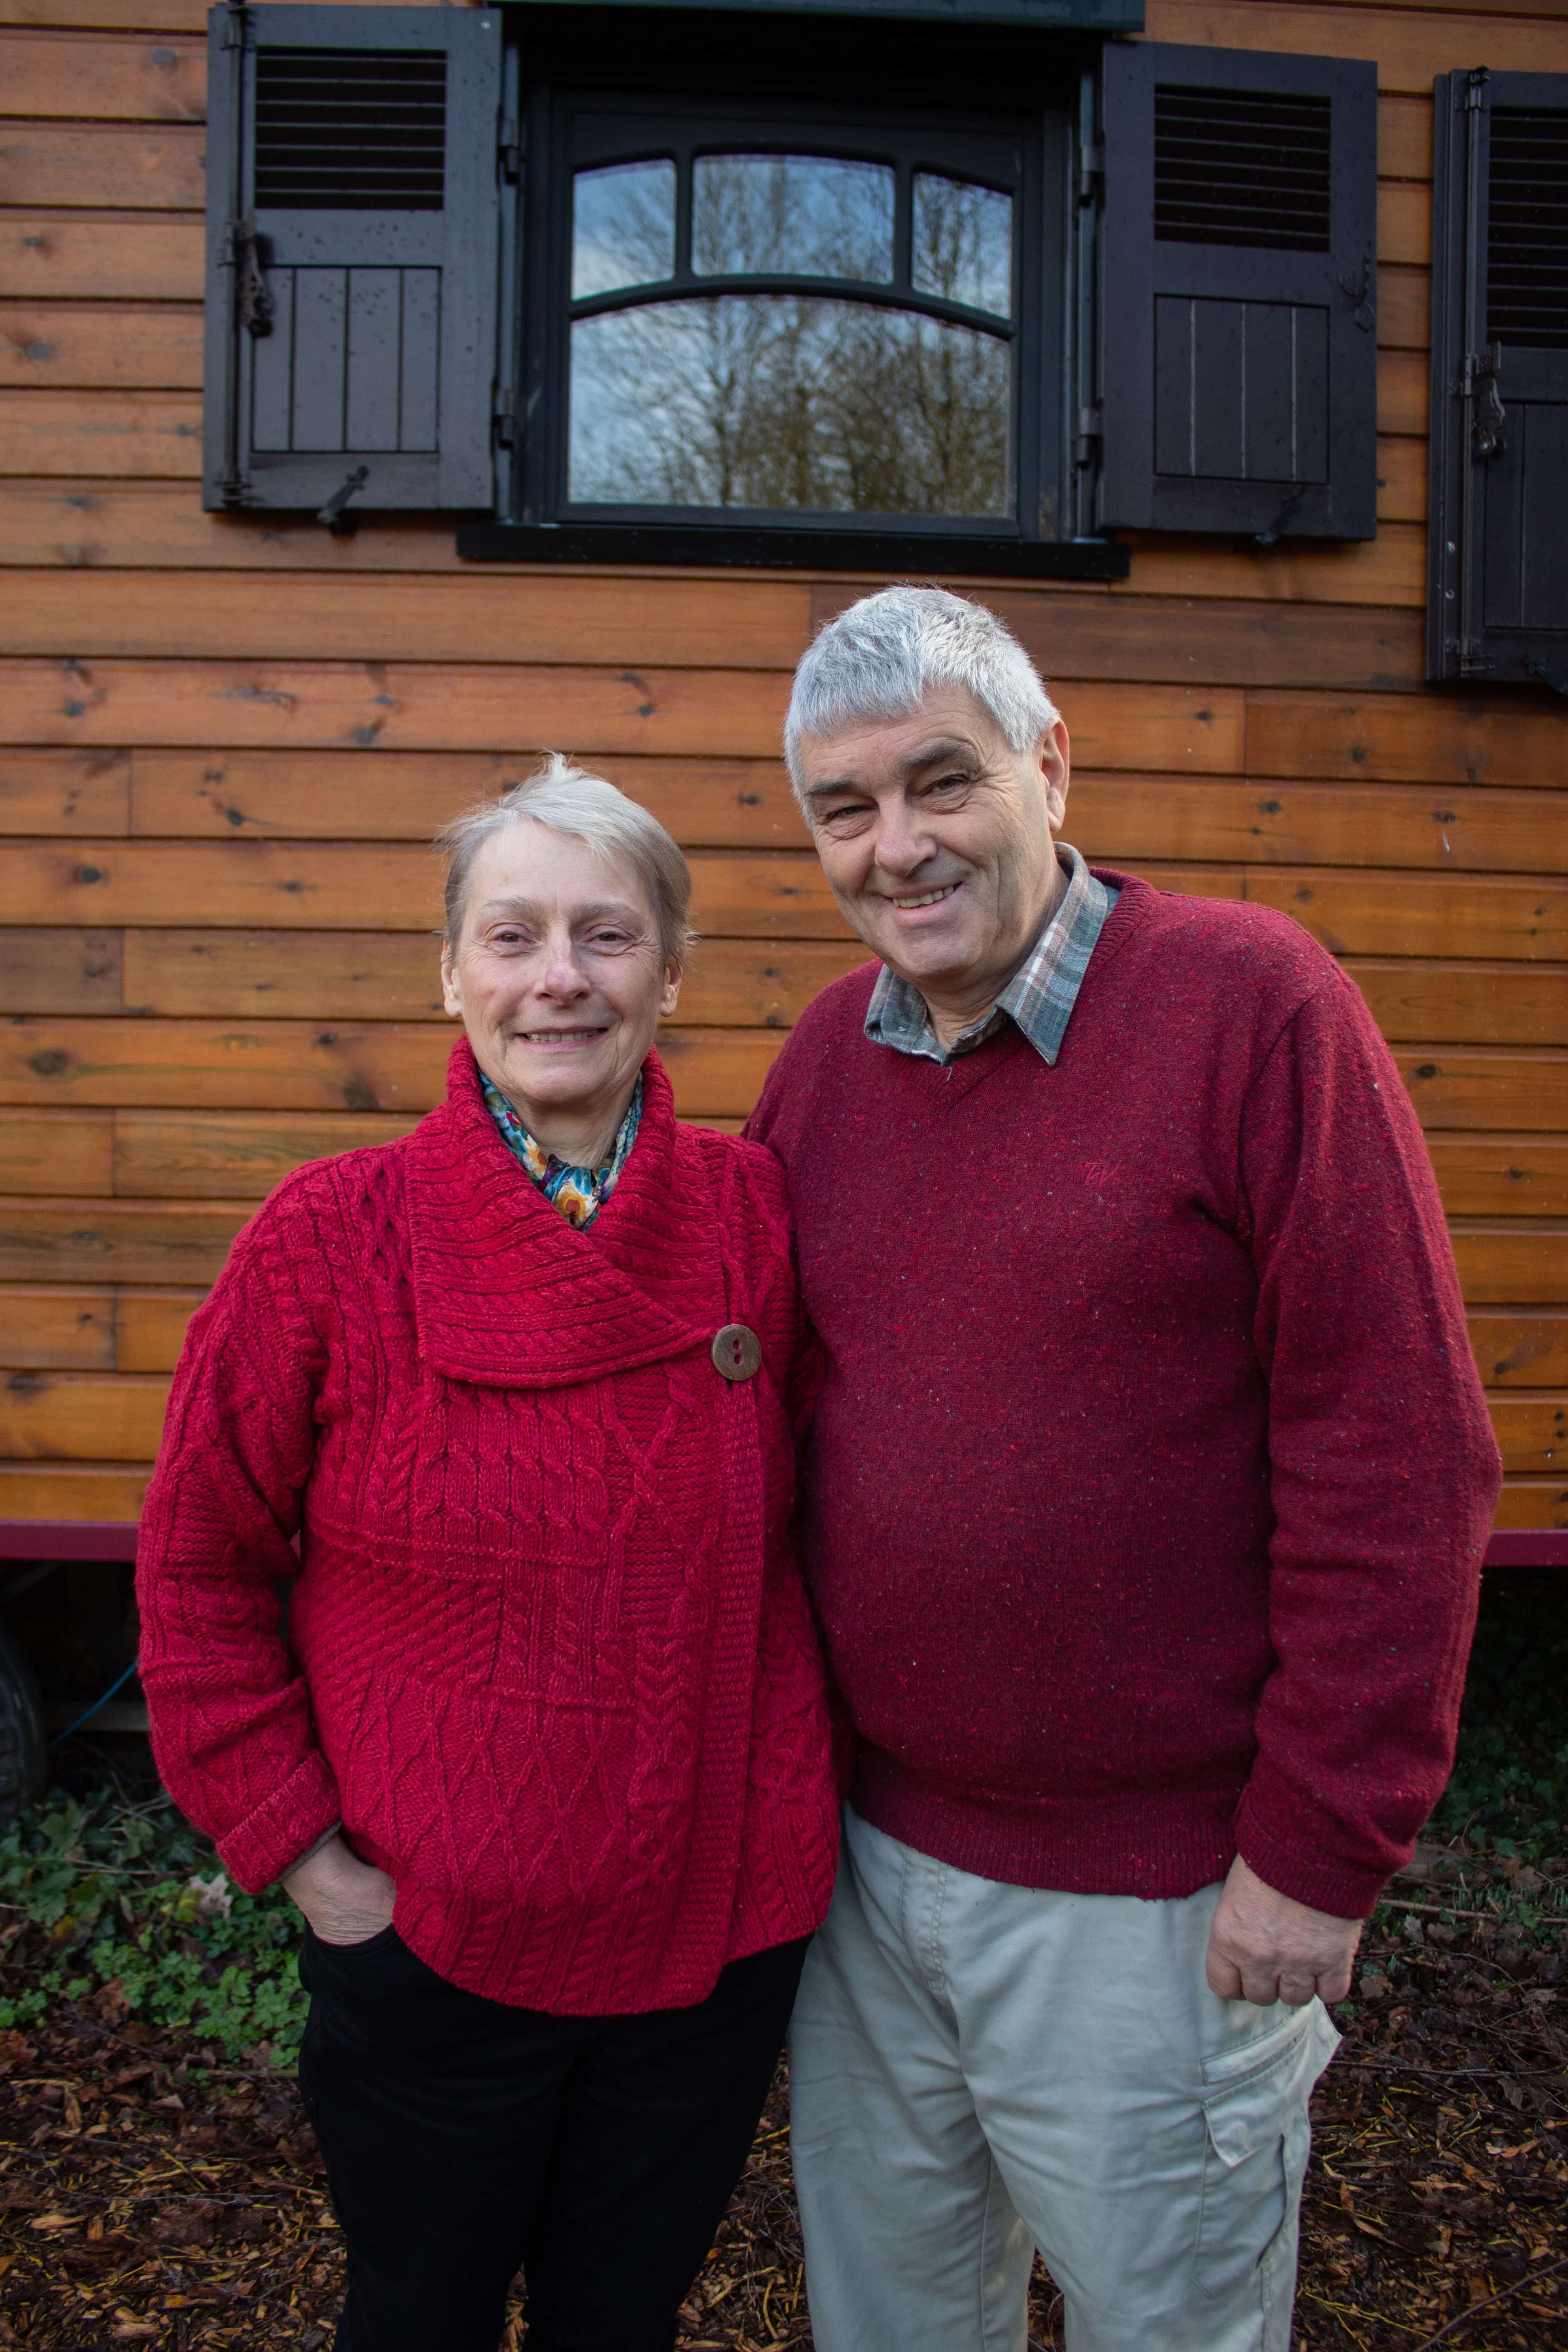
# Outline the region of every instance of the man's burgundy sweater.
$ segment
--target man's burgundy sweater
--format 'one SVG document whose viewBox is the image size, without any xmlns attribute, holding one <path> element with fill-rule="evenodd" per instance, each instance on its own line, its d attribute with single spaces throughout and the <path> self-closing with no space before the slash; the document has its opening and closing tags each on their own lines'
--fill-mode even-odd
<svg viewBox="0 0 1568 2352">
<path fill-rule="evenodd" d="M 1237 1850 L 1271 1886 L 1331 1914 L 1365 1915 L 1444 1786 L 1500 1464 L 1471 1358 L 1445 1223 L 1414 1111 L 1356 988 L 1296 924 L 1261 908 L 1163 895 L 1136 878 L 1104 874 L 1122 893 L 1099 940 L 1054 1068 L 1012 1027 L 947 1067 L 868 1043 L 862 1028 L 876 967 L 858 971 L 816 999 L 775 1065 L 749 1131 L 782 1155 L 790 1177 L 805 1297 L 827 1353 L 810 1465 L 808 1575 L 836 1675 L 861 1740 L 853 1801 L 867 1819 L 920 1850 L 990 1878 L 1058 1890 L 1180 1897 L 1223 1875 Z"/>
</svg>

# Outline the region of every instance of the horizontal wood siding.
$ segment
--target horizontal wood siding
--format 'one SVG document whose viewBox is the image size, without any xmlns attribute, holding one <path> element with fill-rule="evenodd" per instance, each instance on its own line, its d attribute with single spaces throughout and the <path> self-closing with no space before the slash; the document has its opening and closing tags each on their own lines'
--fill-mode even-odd
<svg viewBox="0 0 1568 2352">
<path fill-rule="evenodd" d="M 450 1039 L 436 983 L 434 829 L 551 746 L 590 759 L 668 823 L 691 854 L 701 942 L 667 1048 L 682 1110 L 728 1127 L 742 1118 L 784 1034 L 816 991 L 858 961 L 800 828 L 775 752 L 791 667 L 819 623 L 870 583 L 827 576 L 461 566 L 447 524 L 369 520 L 341 541 L 305 519 L 205 517 L 199 504 L 205 0 L 0 0 L 0 1517 L 127 1519 L 139 1507 L 183 1330 L 253 1205 L 300 1160 L 402 1135 L 437 1096 Z M 1357 546 L 1144 537 L 1115 587 L 975 583 L 1035 654 L 1068 714 L 1077 758 L 1069 836 L 1089 854 L 1176 889 L 1276 906 L 1344 961 L 1389 1039 L 1428 1136 L 1509 1472 L 1500 1528 L 1568 1528 L 1568 712 L 1548 696 L 1427 691 L 1421 684 L 1433 74 L 1459 65 L 1568 72 L 1568 24 L 1558 0 L 1256 5 L 1256 0 L 1148 0 L 1150 38 L 1379 60 L 1379 537 Z"/>
</svg>

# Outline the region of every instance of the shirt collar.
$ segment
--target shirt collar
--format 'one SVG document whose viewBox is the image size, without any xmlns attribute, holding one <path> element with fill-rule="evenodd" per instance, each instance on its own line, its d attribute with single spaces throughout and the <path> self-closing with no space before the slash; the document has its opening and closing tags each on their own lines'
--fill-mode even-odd
<svg viewBox="0 0 1568 2352">
<path fill-rule="evenodd" d="M 937 1039 L 925 1002 L 917 989 L 884 966 L 874 987 L 863 1026 L 868 1041 L 945 1065 L 985 1042 L 1008 1016 L 1048 1065 L 1055 1065 L 1096 941 L 1120 892 L 1097 879 L 1077 849 L 1060 843 L 1057 855 L 1068 877 L 1064 896 L 1025 961 L 988 1013 L 945 1049 Z"/>
</svg>

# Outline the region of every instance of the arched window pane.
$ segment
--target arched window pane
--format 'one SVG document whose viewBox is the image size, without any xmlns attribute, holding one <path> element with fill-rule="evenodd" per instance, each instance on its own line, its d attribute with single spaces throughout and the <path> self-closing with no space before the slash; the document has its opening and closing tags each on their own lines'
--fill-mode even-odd
<svg viewBox="0 0 1568 2352">
<path fill-rule="evenodd" d="M 894 172 L 890 166 L 830 158 L 735 154 L 699 157 L 693 170 L 692 268 L 697 276 L 778 273 L 890 283 L 893 272 Z"/>
<path fill-rule="evenodd" d="M 917 173 L 914 178 L 911 282 L 917 291 L 940 296 L 1007 319 L 1012 316 L 1012 199 L 1011 195 L 932 173 Z"/>
<path fill-rule="evenodd" d="M 1009 446 L 1011 349 L 1005 340 L 918 315 L 847 300 L 785 295 L 729 296 L 654 304 L 575 321 L 572 330 L 569 498 L 575 502 L 1001 518 L 1011 513 Z"/>
<path fill-rule="evenodd" d="M 626 288 L 662 282 L 673 274 L 675 258 L 676 172 L 672 161 L 654 160 L 575 173 L 574 179 L 573 299 Z"/>
</svg>

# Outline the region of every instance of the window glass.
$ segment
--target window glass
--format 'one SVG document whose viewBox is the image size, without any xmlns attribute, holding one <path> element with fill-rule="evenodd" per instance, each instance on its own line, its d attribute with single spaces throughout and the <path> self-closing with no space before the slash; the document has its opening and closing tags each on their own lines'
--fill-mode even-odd
<svg viewBox="0 0 1568 2352">
<path fill-rule="evenodd" d="M 1005 340 L 910 312 L 847 300 L 789 295 L 732 295 L 648 304 L 574 321 L 572 330 L 568 496 L 576 502 L 1001 518 L 1012 511 L 1008 461 L 1011 352 Z"/>
<path fill-rule="evenodd" d="M 1012 242 L 1013 198 L 1008 194 L 935 173 L 919 173 L 914 175 L 911 277 L 914 289 L 1005 318 L 1012 316 Z"/>
<path fill-rule="evenodd" d="M 833 158 L 727 154 L 698 157 L 693 169 L 692 269 L 699 276 L 768 273 L 852 279 L 878 285 L 892 281 L 895 175 L 891 166 Z"/>
<path fill-rule="evenodd" d="M 574 177 L 572 295 L 576 300 L 626 287 L 661 282 L 673 275 L 675 260 L 676 170 L 672 161 L 656 160 L 577 172 Z"/>
</svg>

